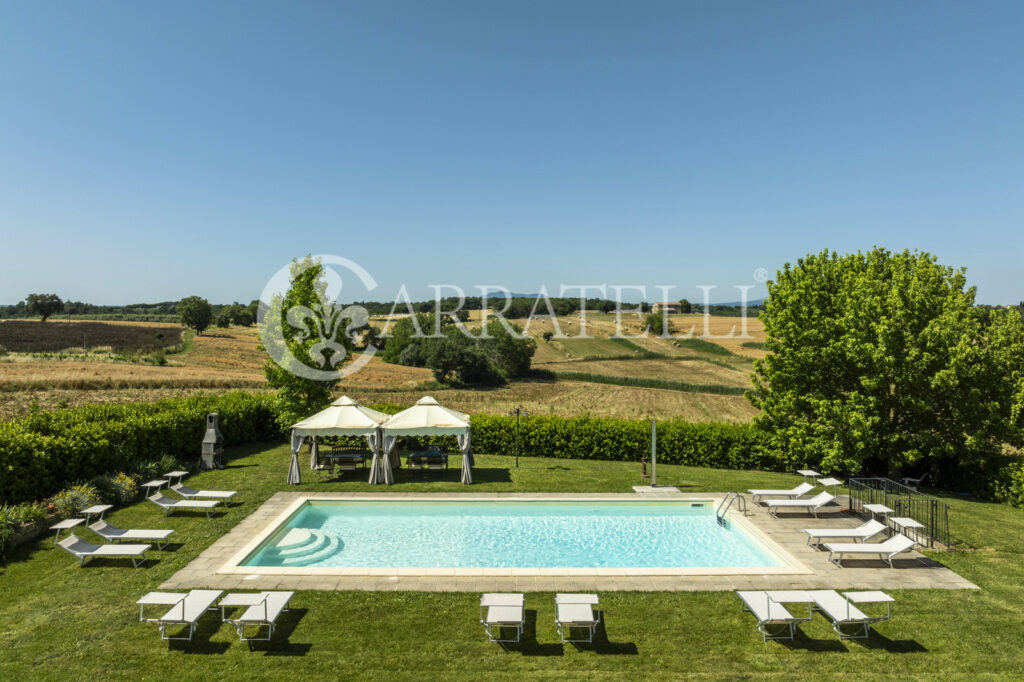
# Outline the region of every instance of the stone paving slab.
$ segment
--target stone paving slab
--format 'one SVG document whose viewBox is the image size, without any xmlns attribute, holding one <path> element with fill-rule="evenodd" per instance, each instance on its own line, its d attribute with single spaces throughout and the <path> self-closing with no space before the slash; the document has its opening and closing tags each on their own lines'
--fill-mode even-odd
<svg viewBox="0 0 1024 682">
<path fill-rule="evenodd" d="M 301 590 L 442 591 L 713 591 L 766 589 L 979 589 L 973 584 L 936 561 L 914 551 L 895 557 L 893 569 L 881 560 L 848 559 L 841 569 L 828 561 L 828 552 L 808 546 L 801 528 L 856 527 L 863 520 L 844 512 L 845 500 L 820 513 L 817 519 L 807 514 L 781 514 L 778 519 L 770 517 L 766 507 L 751 505 L 744 517 L 747 523 L 791 555 L 802 572 L 775 574 L 754 573 L 739 575 L 650 575 L 637 568 L 628 575 L 518 575 L 496 576 L 450 575 L 413 575 L 395 569 L 395 575 L 292 575 L 217 573 L 227 562 L 300 498 L 335 499 L 457 499 L 500 500 L 589 499 L 627 501 L 650 497 L 652 493 L 597 494 L 483 493 L 432 494 L 426 493 L 303 493 L 279 492 L 159 587 L 162 589 L 212 588 L 230 590 L 295 589 Z M 658 498 L 720 500 L 721 494 L 659 491 Z"/>
</svg>

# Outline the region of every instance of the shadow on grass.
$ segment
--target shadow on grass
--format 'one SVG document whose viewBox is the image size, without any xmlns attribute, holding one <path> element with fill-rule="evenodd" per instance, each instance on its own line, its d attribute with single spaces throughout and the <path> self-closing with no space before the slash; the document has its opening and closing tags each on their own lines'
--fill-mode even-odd
<svg viewBox="0 0 1024 682">
<path fill-rule="evenodd" d="M 219 617 L 209 614 L 200 621 L 191 641 L 183 640 L 168 640 L 168 650 L 178 650 L 185 653 L 206 655 L 215 654 L 224 654 L 230 646 L 230 642 L 213 642 L 209 640 L 219 630 L 222 624 Z M 181 633 L 187 633 L 187 627 L 183 627 L 179 632 L 171 632 L 172 636 Z"/>
<path fill-rule="evenodd" d="M 243 468 L 258 467 L 261 465 L 253 464 L 228 464 L 223 467 L 223 469 L 234 469 Z"/>
<path fill-rule="evenodd" d="M 547 657 L 564 655 L 564 649 L 562 643 L 542 644 L 537 641 L 536 633 L 537 613 L 536 609 L 527 609 L 525 613 L 525 621 L 521 641 L 517 643 L 501 643 L 502 648 L 509 651 L 517 651 L 524 656 Z"/>
<path fill-rule="evenodd" d="M 638 655 L 639 651 L 635 643 L 631 642 L 626 642 L 618 643 L 609 641 L 606 629 L 603 614 L 595 630 L 592 643 L 580 642 L 572 643 L 577 650 L 584 651 L 592 651 L 597 654 L 602 655 Z"/>
<path fill-rule="evenodd" d="M 911 640 L 892 640 L 872 629 L 868 640 L 853 640 L 857 643 L 869 649 L 879 649 L 884 650 L 890 653 L 925 653 L 929 650 L 917 641 Z"/>
<path fill-rule="evenodd" d="M 790 649 L 798 649 L 817 652 L 845 652 L 850 650 L 839 639 L 810 639 L 799 627 L 796 631 L 794 640 L 780 639 L 775 641 Z"/>
<path fill-rule="evenodd" d="M 497 482 L 504 483 L 511 482 L 511 476 L 508 468 L 486 467 L 478 467 L 474 466 L 472 470 L 472 474 L 474 483 L 489 482 Z"/>
<path fill-rule="evenodd" d="M 153 547 L 153 551 L 156 551 L 172 553 L 177 551 L 184 547 L 184 543 L 180 542 L 169 542 L 162 547 L 158 549 L 154 542 Z"/>
<path fill-rule="evenodd" d="M 292 608 L 285 612 L 279 617 L 277 626 L 271 640 L 266 642 L 258 642 L 252 641 L 248 643 L 251 651 L 263 653 L 268 656 L 305 656 L 312 648 L 312 644 L 306 643 L 293 643 L 289 641 L 292 634 L 299 622 L 307 613 L 308 609 L 296 609 Z"/>
<path fill-rule="evenodd" d="M 570 468 L 565 466 L 556 465 L 554 466 L 550 466 L 546 467 L 548 471 L 549 470 L 554 471 L 556 470 L 561 471 L 566 471 L 570 470 Z"/>
</svg>

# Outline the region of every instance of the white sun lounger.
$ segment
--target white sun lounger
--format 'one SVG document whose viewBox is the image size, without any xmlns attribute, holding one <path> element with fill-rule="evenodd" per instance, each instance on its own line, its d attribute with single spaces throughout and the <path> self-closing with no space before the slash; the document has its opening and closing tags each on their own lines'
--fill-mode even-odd
<svg viewBox="0 0 1024 682">
<path fill-rule="evenodd" d="M 831 493 L 823 492 L 811 498 L 805 499 L 783 500 L 768 500 L 764 503 L 769 507 L 769 511 L 772 516 L 777 516 L 777 509 L 798 510 L 802 510 L 812 512 L 816 518 L 819 509 L 823 506 L 837 499 Z"/>
<path fill-rule="evenodd" d="M 87 527 L 91 530 L 110 542 L 117 543 L 124 540 L 139 541 L 152 541 L 156 543 L 158 549 L 163 549 L 168 543 L 168 538 L 175 531 L 171 530 L 121 529 L 111 525 L 105 521 L 101 520 Z"/>
<path fill-rule="evenodd" d="M 844 596 L 833 590 L 813 590 L 808 592 L 814 603 L 814 609 L 823 613 L 832 623 L 833 629 L 841 639 L 865 639 L 869 636 L 871 624 L 887 620 L 891 617 L 891 597 L 881 592 L 848 592 Z M 853 603 L 887 602 L 887 612 L 885 616 L 868 616 Z"/>
<path fill-rule="evenodd" d="M 165 515 L 170 515 L 173 511 L 184 510 L 203 510 L 209 518 L 212 510 L 221 502 L 218 500 L 178 500 L 170 498 L 161 493 L 157 493 L 147 499 L 165 509 Z"/>
<path fill-rule="evenodd" d="M 192 590 L 186 593 L 150 592 L 136 602 L 140 608 L 140 622 L 156 623 L 159 627 L 162 640 L 181 640 L 190 641 L 197 627 L 197 621 L 205 612 L 211 609 L 213 605 L 223 592 L 222 590 Z M 143 608 L 147 605 L 167 605 L 171 607 L 165 614 L 158 618 L 143 618 Z M 171 637 L 166 635 L 166 627 L 179 625 L 188 627 L 188 636 Z"/>
<path fill-rule="evenodd" d="M 790 498 L 790 499 L 799 497 L 813 490 L 815 486 L 809 482 L 804 482 L 789 490 L 775 489 L 751 489 L 747 491 L 752 495 L 752 500 L 756 505 L 759 501 L 759 498 L 769 497 Z"/>
<path fill-rule="evenodd" d="M 810 608 L 811 598 L 807 591 L 740 591 L 736 593 L 744 604 L 743 610 L 751 612 L 757 620 L 758 631 L 763 635 L 763 641 L 786 639 L 793 640 L 797 626 L 812 619 Z M 793 615 L 784 607 L 783 602 L 797 602 L 809 604 L 807 617 Z M 777 632 L 769 632 L 770 627 Z"/>
<path fill-rule="evenodd" d="M 884 558 L 893 567 L 892 560 L 894 556 L 913 547 L 917 542 L 906 536 L 899 533 L 880 543 L 825 543 L 825 547 L 829 552 L 829 560 L 839 566 L 845 554 L 869 555 L 874 554 Z"/>
<path fill-rule="evenodd" d="M 219 603 L 222 613 L 222 622 L 228 622 L 234 625 L 242 641 L 268 641 L 272 638 L 276 625 L 276 621 L 282 612 L 287 611 L 287 606 L 294 593 L 290 591 L 284 592 L 239 593 L 229 594 Z M 245 637 L 245 628 L 249 625 L 256 626 L 256 636 L 263 626 L 267 626 L 267 637 L 253 637 Z M 241 615 L 235 618 L 225 618 L 224 609 L 232 607 L 248 607 Z"/>
<path fill-rule="evenodd" d="M 491 642 L 520 642 L 525 622 L 524 609 L 524 595 L 519 593 L 486 593 L 481 596 L 479 618 Z M 501 639 L 501 628 L 514 629 L 516 634 L 515 639 Z"/>
<path fill-rule="evenodd" d="M 112 545 L 96 545 L 85 541 L 72 534 L 58 542 L 59 546 L 80 559 L 80 566 L 84 566 L 88 559 L 99 557 L 114 558 L 130 558 L 134 567 L 138 567 L 140 562 L 146 559 L 145 552 L 152 547 L 148 544 Z"/>
<path fill-rule="evenodd" d="M 597 607 L 599 602 L 597 594 L 556 594 L 556 627 L 563 642 L 581 642 L 592 643 L 594 634 L 601 617 L 600 611 Z M 586 639 L 571 639 L 571 629 L 586 630 L 588 634 Z"/>
<path fill-rule="evenodd" d="M 812 544 L 812 539 L 815 546 L 820 545 L 823 538 L 840 538 L 863 542 L 881 532 L 887 530 L 887 525 L 873 519 L 855 528 L 841 528 L 803 529 L 804 533 L 808 535 L 807 544 Z"/>
<path fill-rule="evenodd" d="M 209 498 L 231 502 L 238 491 L 206 490 L 195 490 L 188 487 L 180 483 L 169 488 L 187 499 L 204 498 Z"/>
</svg>

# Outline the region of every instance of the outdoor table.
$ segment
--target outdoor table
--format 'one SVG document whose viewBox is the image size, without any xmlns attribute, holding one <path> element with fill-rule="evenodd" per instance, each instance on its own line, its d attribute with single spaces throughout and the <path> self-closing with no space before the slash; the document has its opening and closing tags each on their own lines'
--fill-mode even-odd
<svg viewBox="0 0 1024 682">
<path fill-rule="evenodd" d="M 899 528 L 904 532 L 908 529 L 913 529 L 914 533 L 913 539 L 916 543 L 918 540 L 918 534 L 920 529 L 925 527 L 925 525 L 909 517 L 892 517 L 888 520 L 895 526 Z"/>
<path fill-rule="evenodd" d="M 165 485 L 169 485 L 169 481 L 164 479 L 155 479 L 142 484 L 141 484 L 140 488 L 146 489 L 145 494 L 147 497 L 157 491 Z"/>
<path fill-rule="evenodd" d="M 843 483 L 841 480 L 831 477 L 819 479 L 817 482 L 827 489 L 830 487 L 834 488 L 832 495 L 836 495 L 838 491 L 837 487 Z"/>
<path fill-rule="evenodd" d="M 80 513 L 85 515 L 85 520 L 88 524 L 92 515 L 98 515 L 101 521 L 104 513 L 113 507 L 113 505 L 106 504 L 108 505 L 95 505 L 82 510 Z"/>
<path fill-rule="evenodd" d="M 172 471 L 163 475 L 167 478 L 169 483 L 173 485 L 173 479 L 177 478 L 179 483 L 181 478 L 188 475 L 190 473 L 187 471 Z"/>
<path fill-rule="evenodd" d="M 891 617 L 891 603 L 895 601 L 892 597 L 881 591 L 855 591 L 853 592 L 846 592 L 842 594 L 849 602 L 858 604 L 869 603 L 886 603 L 887 607 L 887 612 L 886 621 Z M 880 618 L 874 618 L 874 620 L 883 620 Z"/>
<path fill-rule="evenodd" d="M 811 469 L 803 469 L 796 472 L 801 475 L 805 478 L 817 478 L 823 475 Z"/>
<path fill-rule="evenodd" d="M 79 519 L 69 519 L 61 521 L 51 527 L 51 529 L 56 530 L 56 535 L 54 540 L 54 544 L 58 543 L 61 530 L 73 528 L 85 522 L 85 519 Z"/>
<path fill-rule="evenodd" d="M 866 504 L 862 507 L 872 514 L 872 519 L 875 519 L 876 514 L 884 516 L 893 513 L 894 510 L 882 504 Z"/>
<path fill-rule="evenodd" d="M 154 591 L 146 594 L 135 603 L 140 606 L 139 617 L 140 622 L 144 620 L 144 607 L 147 605 L 157 605 L 172 606 L 182 601 L 187 596 L 182 593 L 177 593 Z"/>
</svg>

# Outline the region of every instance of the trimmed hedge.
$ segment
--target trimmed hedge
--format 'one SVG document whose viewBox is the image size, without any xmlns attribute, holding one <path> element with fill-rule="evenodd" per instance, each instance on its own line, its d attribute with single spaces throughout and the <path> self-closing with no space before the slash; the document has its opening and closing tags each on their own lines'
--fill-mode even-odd
<svg viewBox="0 0 1024 682">
<path fill-rule="evenodd" d="M 167 453 L 186 460 L 198 459 L 207 413 L 216 411 L 220 416 L 220 427 L 226 446 L 281 437 L 281 430 L 276 426 L 272 396 L 235 392 L 222 395 L 169 399 L 153 403 L 103 404 L 53 412 L 40 412 L 15 421 L 0 424 L 0 502 L 15 503 L 43 499 L 59 491 L 69 482 L 85 480 L 106 472 L 128 470 L 132 461 L 153 460 Z"/>
<path fill-rule="evenodd" d="M 646 420 L 632 420 L 586 417 L 570 418 L 543 416 L 522 420 L 520 424 L 520 451 L 523 456 L 626 461 L 637 461 L 650 453 L 650 422 Z M 761 434 L 750 425 L 718 423 L 694 423 L 678 420 L 658 422 L 657 458 L 663 463 L 716 468 L 781 470 L 789 466 L 769 451 Z M 512 454 L 515 450 L 516 430 L 514 417 L 477 414 L 472 416 L 472 446 L 475 451 L 497 454 Z"/>
</svg>

